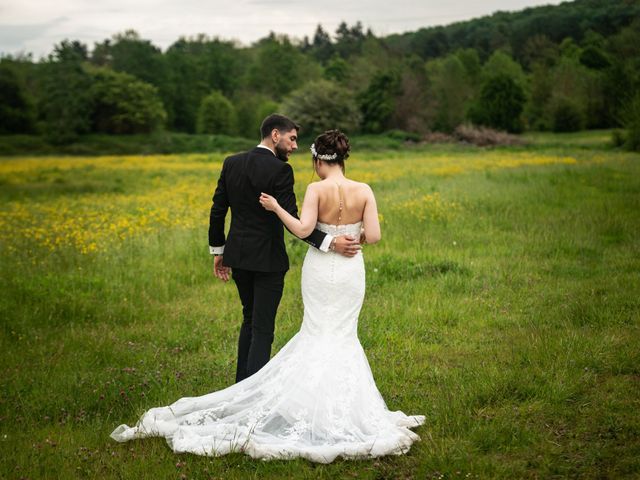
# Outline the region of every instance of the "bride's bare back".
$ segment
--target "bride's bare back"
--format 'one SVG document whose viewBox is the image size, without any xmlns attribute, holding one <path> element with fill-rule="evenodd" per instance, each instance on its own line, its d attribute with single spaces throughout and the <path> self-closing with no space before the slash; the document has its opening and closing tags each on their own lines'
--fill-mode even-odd
<svg viewBox="0 0 640 480">
<path fill-rule="evenodd" d="M 330 179 L 317 182 L 316 188 L 318 195 L 318 221 L 323 223 L 332 224 L 351 224 L 356 223 L 362 220 L 367 198 L 368 185 L 353 181 L 346 178 L 340 181 L 335 181 Z M 342 199 L 342 209 L 340 209 L 340 202 Z"/>
<path fill-rule="evenodd" d="M 368 243 L 373 243 L 379 240 L 380 236 L 377 208 L 374 195 L 369 185 L 344 178 L 336 179 L 328 178 L 309 186 L 317 197 L 317 221 L 333 225 L 342 224 L 340 225 L 352 224 L 362 221 Z M 305 204 L 307 199 L 305 195 Z"/>
<path fill-rule="evenodd" d="M 366 184 L 353 181 L 339 175 L 328 177 L 321 181 L 309 184 L 306 191 L 299 220 L 292 216 L 279 205 L 275 198 L 263 192 L 261 193 L 260 202 L 265 209 L 275 212 L 289 230 L 300 238 L 307 238 L 319 222 L 331 225 L 348 225 L 363 222 L 364 233 L 367 243 L 376 243 L 381 237 L 376 201 L 372 189 Z"/>
</svg>

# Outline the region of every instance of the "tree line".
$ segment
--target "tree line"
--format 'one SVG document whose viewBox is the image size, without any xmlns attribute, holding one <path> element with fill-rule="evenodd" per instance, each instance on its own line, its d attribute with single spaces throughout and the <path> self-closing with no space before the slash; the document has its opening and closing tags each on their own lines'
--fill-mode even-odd
<svg viewBox="0 0 640 480">
<path fill-rule="evenodd" d="M 473 20 L 380 38 L 358 23 L 350 26 L 343 22 L 332 35 L 319 24 L 312 37 L 299 40 L 273 33 L 248 47 L 206 35 L 179 39 L 164 51 L 131 30 L 95 44 L 91 50 L 83 42 L 66 40 L 54 46 L 49 57 L 36 61 L 29 55 L 0 58 L 0 133 L 40 133 L 61 144 L 89 132 L 121 134 L 150 132 L 159 129 L 192 133 L 215 133 L 256 138 L 259 121 L 270 112 L 280 111 L 295 117 L 309 135 L 330 127 L 339 127 L 350 133 L 377 133 L 395 129 L 419 134 L 431 131 L 450 132 L 465 121 L 511 132 L 530 130 L 574 131 L 586 128 L 628 127 L 627 143 L 640 146 L 640 2 L 627 0 L 579 0 L 554 6 L 535 7 L 512 13 L 501 12 Z"/>
</svg>

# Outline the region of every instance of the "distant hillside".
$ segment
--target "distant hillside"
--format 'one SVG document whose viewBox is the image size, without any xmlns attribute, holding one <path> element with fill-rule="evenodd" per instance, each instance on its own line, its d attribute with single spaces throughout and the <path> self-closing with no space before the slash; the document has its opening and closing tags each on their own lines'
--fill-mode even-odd
<svg viewBox="0 0 640 480">
<path fill-rule="evenodd" d="M 640 0 L 577 0 L 560 4 L 527 8 L 516 12 L 497 12 L 491 15 L 443 26 L 424 28 L 414 32 L 392 35 L 384 39 L 391 49 L 402 54 L 416 54 L 425 59 L 440 57 L 461 48 L 475 48 L 483 59 L 488 58 L 495 49 L 507 48 L 517 60 L 521 60 L 527 41 L 536 36 L 543 35 L 556 44 L 568 37 L 579 43 L 590 30 L 606 37 L 612 35 L 635 20 L 640 19 Z"/>
</svg>

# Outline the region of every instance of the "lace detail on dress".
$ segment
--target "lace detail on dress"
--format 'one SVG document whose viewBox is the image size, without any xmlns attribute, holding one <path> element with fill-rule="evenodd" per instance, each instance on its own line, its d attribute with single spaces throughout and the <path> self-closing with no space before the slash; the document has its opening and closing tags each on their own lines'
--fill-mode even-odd
<svg viewBox="0 0 640 480">
<path fill-rule="evenodd" d="M 361 231 L 362 225 L 362 221 L 351 224 L 339 224 L 339 225 L 317 222 L 316 227 L 319 230 L 323 232 L 334 236 L 345 235 L 350 235 L 359 236 Z"/>
<path fill-rule="evenodd" d="M 163 436 L 174 451 L 216 456 L 232 452 L 243 452 L 255 458 L 268 459 L 284 459 L 303 457 L 316 462 L 329 463 L 339 456 L 346 458 L 376 457 L 384 455 L 405 453 L 419 437 L 409 429 L 424 423 L 423 415 L 407 415 L 400 411 L 389 411 L 375 384 L 367 359 L 357 336 L 358 319 L 365 292 L 365 273 L 362 252 L 349 258 L 334 253 L 330 255 L 310 246 L 302 267 L 303 322 L 299 332 L 257 373 L 230 387 L 198 397 L 185 397 L 166 407 L 154 408 L 145 413 L 134 427 L 120 425 L 111 435 L 117 442 L 150 436 Z M 333 235 L 347 234 L 359 235 L 362 222 L 345 225 L 318 224 L 318 229 Z"/>
</svg>

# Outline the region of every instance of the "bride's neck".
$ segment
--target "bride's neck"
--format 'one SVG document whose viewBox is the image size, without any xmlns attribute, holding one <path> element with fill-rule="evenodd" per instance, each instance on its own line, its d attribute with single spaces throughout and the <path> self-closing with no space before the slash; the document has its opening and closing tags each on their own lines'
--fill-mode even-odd
<svg viewBox="0 0 640 480">
<path fill-rule="evenodd" d="M 324 178 L 324 180 L 340 181 L 345 179 L 346 178 L 341 170 L 338 167 L 337 171 L 332 171 L 327 173 L 327 174 Z"/>
</svg>

